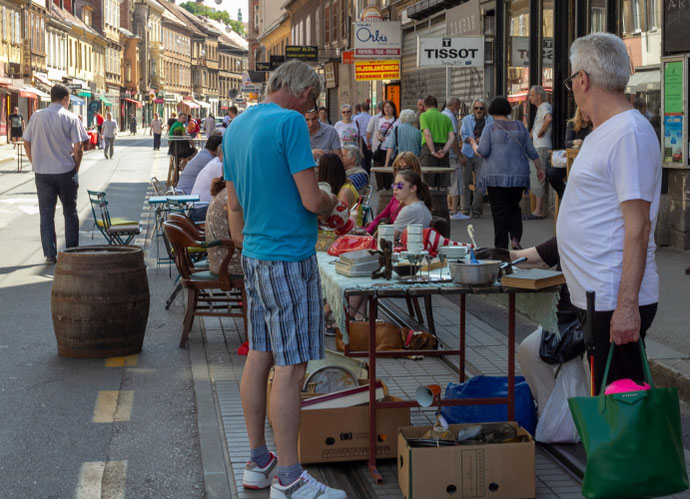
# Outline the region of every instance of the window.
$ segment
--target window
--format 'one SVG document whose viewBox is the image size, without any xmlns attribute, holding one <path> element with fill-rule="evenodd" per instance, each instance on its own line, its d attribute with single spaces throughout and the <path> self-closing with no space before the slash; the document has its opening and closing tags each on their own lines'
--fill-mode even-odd
<svg viewBox="0 0 690 499">
<path fill-rule="evenodd" d="M 254 7 L 254 30 L 258 32 L 259 30 L 259 17 L 260 7 L 257 3 Z"/>
<path fill-rule="evenodd" d="M 2 10 L 2 38 L 3 40 L 7 40 L 7 34 L 8 32 L 6 22 L 6 9 L 3 5 Z"/>
<path fill-rule="evenodd" d="M 330 42 L 330 11 L 331 7 L 332 6 L 328 5 L 325 7 L 324 22 L 324 26 L 325 44 L 329 44 Z"/>
<path fill-rule="evenodd" d="M 311 45 L 311 34 L 312 30 L 311 15 L 308 15 L 306 19 L 306 31 L 305 44 L 307 45 Z"/>
<path fill-rule="evenodd" d="M 331 4 L 331 30 L 332 28 L 331 37 L 331 41 L 335 43 L 338 37 L 337 28 L 337 5 L 336 0 Z"/>
<path fill-rule="evenodd" d="M 591 14 L 591 25 L 590 27 L 591 33 L 601 32 L 605 32 L 605 9 L 598 7 L 592 7 Z"/>
<path fill-rule="evenodd" d="M 659 27 L 657 11 L 658 6 L 659 2 L 656 0 L 648 0 L 648 30 L 653 31 L 658 29 Z"/>
<path fill-rule="evenodd" d="M 640 5 L 644 0 L 624 0 L 623 7 L 623 31 L 627 34 L 631 34 L 640 33 L 644 24 L 644 5 Z"/>
<path fill-rule="evenodd" d="M 341 13 L 340 11 L 341 19 L 341 26 L 340 30 L 341 38 L 346 38 L 348 31 L 348 11 L 347 13 L 348 5 L 348 0 L 340 0 L 341 8 Z"/>
</svg>

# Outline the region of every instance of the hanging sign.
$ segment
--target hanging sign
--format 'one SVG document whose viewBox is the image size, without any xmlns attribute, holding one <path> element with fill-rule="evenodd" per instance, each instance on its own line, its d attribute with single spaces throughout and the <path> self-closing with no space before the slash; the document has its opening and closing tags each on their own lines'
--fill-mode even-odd
<svg viewBox="0 0 690 499">
<path fill-rule="evenodd" d="M 341 52 L 341 63 L 344 64 L 354 64 L 355 60 L 354 54 L 354 50 L 346 50 Z"/>
<path fill-rule="evenodd" d="M 468 36 L 466 37 L 448 37 L 436 38 L 418 37 L 417 56 L 417 67 L 484 67 L 484 36 Z"/>
<path fill-rule="evenodd" d="M 355 61 L 355 81 L 361 81 L 388 80 L 400 80 L 400 62 L 397 58 L 390 60 L 362 61 Z"/>
<path fill-rule="evenodd" d="M 304 61 L 318 62 L 318 46 L 299 46 L 287 45 L 285 55 L 288 60 L 292 59 L 296 59 Z"/>
<path fill-rule="evenodd" d="M 354 22 L 354 46 L 355 58 L 360 59 L 367 59 L 380 58 L 385 59 L 396 58 L 400 58 L 402 47 L 402 36 L 401 25 L 399 21 L 377 21 L 373 22 Z"/>
</svg>

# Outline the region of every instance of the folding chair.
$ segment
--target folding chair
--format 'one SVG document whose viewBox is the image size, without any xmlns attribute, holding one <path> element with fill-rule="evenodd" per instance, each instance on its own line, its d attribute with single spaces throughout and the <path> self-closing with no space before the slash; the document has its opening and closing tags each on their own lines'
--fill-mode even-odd
<svg viewBox="0 0 690 499">
<path fill-rule="evenodd" d="M 106 193 L 102 191 L 95 191 L 87 190 L 94 219 L 94 227 L 98 227 L 99 231 L 104 235 L 110 245 L 128 245 L 135 236 L 141 233 L 141 229 L 139 222 L 116 217 L 110 217 L 108 209 L 108 202 L 106 199 Z"/>
<path fill-rule="evenodd" d="M 196 239 L 184 228 L 167 220 L 162 226 L 174 250 L 175 262 L 181 277 L 182 286 L 187 289 L 187 302 L 180 343 L 180 349 L 185 345 L 195 317 L 200 316 L 227 317 L 242 317 L 244 325 L 245 337 L 247 333 L 246 299 L 243 276 L 228 275 L 228 264 L 234 253 L 234 244 L 229 240 L 219 240 L 207 243 Z M 216 245 L 222 245 L 228 247 L 228 253 L 221 264 L 220 269 L 220 274 L 214 274 L 209 271 L 195 271 L 187 248 L 194 247 L 206 248 Z"/>
</svg>

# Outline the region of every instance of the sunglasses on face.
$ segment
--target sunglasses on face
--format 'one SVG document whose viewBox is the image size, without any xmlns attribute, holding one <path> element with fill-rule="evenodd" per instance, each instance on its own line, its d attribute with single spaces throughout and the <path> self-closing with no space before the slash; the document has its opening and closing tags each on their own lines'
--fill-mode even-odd
<svg viewBox="0 0 690 499">
<path fill-rule="evenodd" d="M 353 112 L 351 111 L 344 110 L 343 112 L 342 110 L 342 114 L 350 114 Z"/>
<path fill-rule="evenodd" d="M 484 111 L 485 108 L 483 107 L 474 107 L 474 110 L 479 110 Z"/>
<path fill-rule="evenodd" d="M 399 183 L 395 183 L 391 184 L 391 188 L 395 190 L 402 190 L 406 185 L 406 184 L 402 182 L 397 182 Z"/>
</svg>

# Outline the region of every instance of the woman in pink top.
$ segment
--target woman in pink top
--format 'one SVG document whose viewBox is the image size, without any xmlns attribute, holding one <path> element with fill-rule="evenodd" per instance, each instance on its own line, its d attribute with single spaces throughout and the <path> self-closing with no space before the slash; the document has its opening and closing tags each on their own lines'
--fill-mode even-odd
<svg viewBox="0 0 690 499">
<path fill-rule="evenodd" d="M 385 219 L 389 219 L 389 224 L 393 223 L 402 208 L 401 204 L 397 199 L 394 195 L 384 209 L 366 228 L 368 234 L 374 234 L 379 224 Z M 401 152 L 396 158 L 393 164 L 393 175 L 396 175 L 399 170 L 411 169 L 421 176 L 422 176 L 420 164 L 417 157 L 413 152 Z"/>
</svg>

